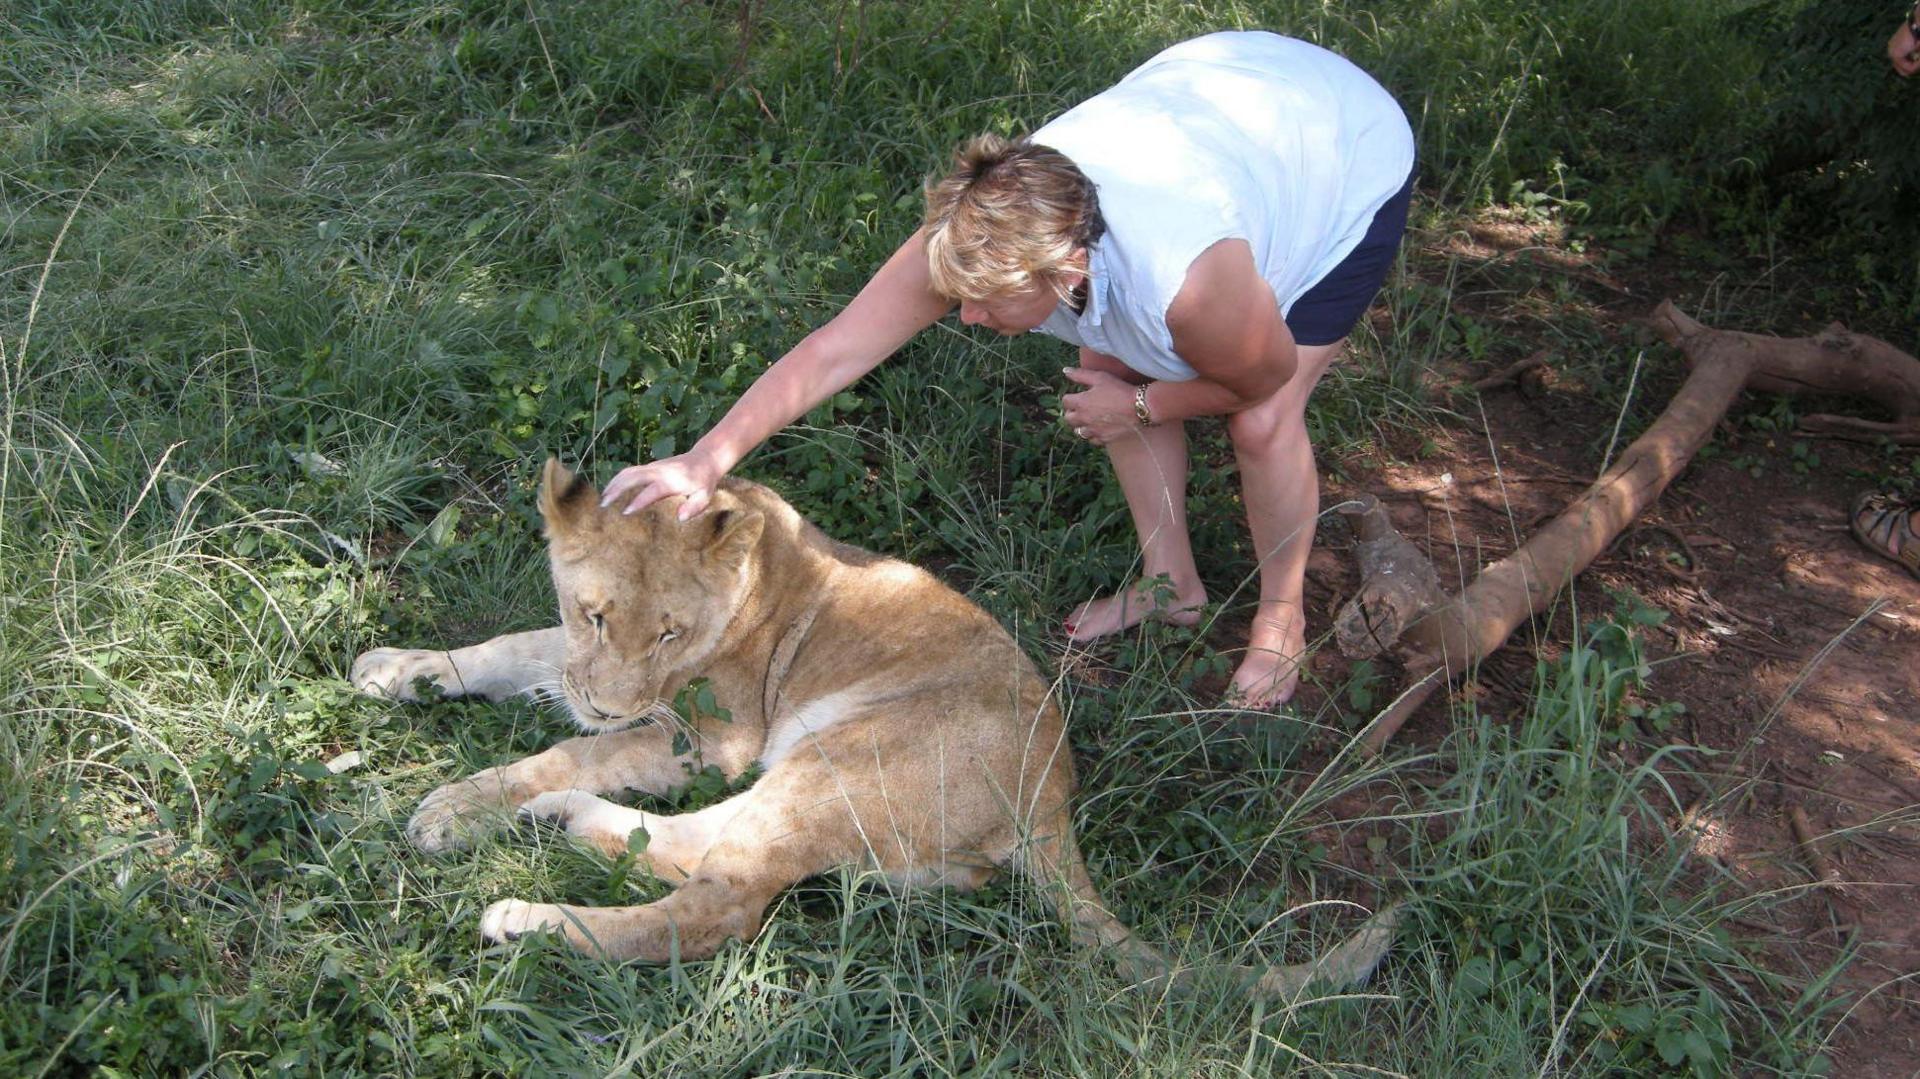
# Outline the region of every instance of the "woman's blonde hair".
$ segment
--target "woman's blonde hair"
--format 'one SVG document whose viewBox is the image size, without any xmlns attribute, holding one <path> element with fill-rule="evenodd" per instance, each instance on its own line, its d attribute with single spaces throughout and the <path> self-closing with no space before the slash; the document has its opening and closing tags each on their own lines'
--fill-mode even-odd
<svg viewBox="0 0 1920 1079">
<path fill-rule="evenodd" d="M 1065 301 L 1069 290 L 1062 276 L 1073 253 L 1094 243 L 1103 231 L 1094 185 L 1065 154 L 1022 138 L 1013 141 L 991 134 L 976 137 L 958 148 L 952 173 L 925 185 L 926 212 L 923 223 L 933 289 L 948 299 L 977 301 L 1027 288 L 1036 281 L 1053 289 Z"/>
</svg>

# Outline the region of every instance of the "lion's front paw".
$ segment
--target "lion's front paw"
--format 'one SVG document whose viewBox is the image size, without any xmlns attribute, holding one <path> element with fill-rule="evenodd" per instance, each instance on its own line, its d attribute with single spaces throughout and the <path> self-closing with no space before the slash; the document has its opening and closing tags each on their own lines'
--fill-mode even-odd
<svg viewBox="0 0 1920 1079">
<path fill-rule="evenodd" d="M 407 833 L 411 842 L 423 851 L 433 853 L 468 847 L 476 835 L 491 826 L 490 814 L 503 809 L 507 804 L 498 782 L 487 783 L 490 770 L 460 781 L 443 785 L 430 793 L 422 802 L 408 822 Z"/>
<path fill-rule="evenodd" d="M 574 789 L 563 789 L 544 792 L 533 797 L 519 807 L 518 811 L 522 816 L 547 821 L 566 828 L 576 816 L 589 814 L 606 800 L 589 791 Z"/>
<path fill-rule="evenodd" d="M 418 701 L 422 698 L 415 687 L 417 679 L 425 678 L 449 694 L 458 692 L 459 682 L 448 652 L 436 650 L 409 650 L 382 647 L 366 652 L 357 658 L 351 670 L 350 679 L 355 688 L 367 694 L 402 701 Z"/>
<path fill-rule="evenodd" d="M 562 930 L 567 922 L 561 907 L 549 904 L 537 904 L 515 899 L 494 902 L 484 912 L 481 921 L 481 934 L 488 942 L 499 943 L 511 941 L 525 934 L 542 930 Z"/>
<path fill-rule="evenodd" d="M 629 850 L 629 838 L 635 830 L 645 827 L 645 816 L 641 811 L 618 805 L 589 791 L 573 789 L 540 793 L 519 807 L 523 816 L 546 820 L 563 827 L 574 836 L 591 842 L 612 858 Z"/>
</svg>

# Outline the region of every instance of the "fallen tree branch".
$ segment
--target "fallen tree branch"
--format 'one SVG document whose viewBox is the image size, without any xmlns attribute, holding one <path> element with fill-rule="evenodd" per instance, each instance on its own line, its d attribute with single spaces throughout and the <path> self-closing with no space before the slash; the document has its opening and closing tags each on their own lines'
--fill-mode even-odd
<svg viewBox="0 0 1920 1079">
<path fill-rule="evenodd" d="M 1814 337 L 1791 339 L 1707 328 L 1664 301 L 1650 317 L 1656 332 L 1684 353 L 1692 371 L 1660 416 L 1590 487 L 1509 556 L 1487 567 L 1458 596 L 1446 601 L 1419 596 L 1424 613 L 1406 625 L 1392 648 L 1405 667 L 1405 691 L 1371 724 L 1363 742 L 1377 752 L 1440 684 L 1500 648 L 1523 622 L 1543 609 L 1651 505 L 1691 461 L 1744 389 L 1870 396 L 1895 410 L 1895 422 L 1872 425 L 1877 433 L 1920 445 L 1920 361 L 1884 342 L 1834 326 Z M 1364 567 L 1357 618 L 1364 632 L 1339 638 L 1366 637 L 1378 651 L 1393 620 L 1374 617 L 1381 596 L 1393 592 Z M 1806 422 L 1833 430 L 1859 430 L 1865 421 L 1815 415 Z"/>
<path fill-rule="evenodd" d="M 1670 301 L 1663 301 L 1649 319 L 1655 332 L 1697 364 L 1706 355 L 1746 355 L 1752 362 L 1749 389 L 1790 395 L 1811 394 L 1858 397 L 1874 400 L 1893 410 L 1896 419 L 1887 423 L 1829 414 L 1810 415 L 1800 420 L 1802 432 L 1863 440 L 1885 438 L 1903 445 L 1920 445 L 1920 360 L 1883 340 L 1852 332 L 1836 322 L 1817 335 L 1789 338 L 1708 328 L 1679 311 Z"/>
<path fill-rule="evenodd" d="M 1561 590 L 1654 502 L 1709 438 L 1715 425 L 1744 387 L 1751 364 L 1734 353 L 1696 363 L 1694 371 L 1653 426 L 1622 453 L 1619 460 L 1565 510 L 1542 527 L 1514 553 L 1488 567 L 1454 599 L 1409 628 L 1399 646 L 1411 685 L 1437 672 L 1457 674 L 1503 645 L 1514 630 L 1534 613 L 1544 610 Z M 1365 741 L 1374 748 L 1382 747 L 1399 725 L 1377 722 Z"/>
</svg>

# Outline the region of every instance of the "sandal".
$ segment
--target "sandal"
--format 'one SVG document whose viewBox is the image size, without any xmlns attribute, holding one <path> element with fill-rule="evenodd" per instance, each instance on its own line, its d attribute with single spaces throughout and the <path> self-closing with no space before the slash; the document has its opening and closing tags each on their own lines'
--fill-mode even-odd
<svg viewBox="0 0 1920 1079">
<path fill-rule="evenodd" d="M 1920 535 L 1912 527 L 1912 515 L 1917 507 L 1904 500 L 1885 493 L 1869 491 L 1855 500 L 1850 517 L 1851 530 L 1860 543 L 1871 551 L 1902 565 L 1914 576 L 1920 577 Z"/>
</svg>

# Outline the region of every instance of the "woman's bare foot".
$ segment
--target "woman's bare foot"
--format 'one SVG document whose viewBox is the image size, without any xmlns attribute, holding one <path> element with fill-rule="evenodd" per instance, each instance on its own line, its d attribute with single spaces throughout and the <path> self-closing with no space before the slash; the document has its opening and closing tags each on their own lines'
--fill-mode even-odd
<svg viewBox="0 0 1920 1079">
<path fill-rule="evenodd" d="M 1276 616 L 1261 614 L 1254 618 L 1244 659 L 1232 678 L 1226 695 L 1228 703 L 1237 707 L 1253 709 L 1271 709 L 1287 703 L 1297 690 L 1306 644 L 1303 619 L 1297 606 L 1279 603 L 1263 603 L 1262 607 L 1276 607 L 1285 612 Z"/>
<path fill-rule="evenodd" d="M 1065 624 L 1069 640 L 1074 643 L 1083 643 L 1124 630 L 1150 618 L 1182 626 L 1193 626 L 1199 621 L 1201 608 L 1207 600 L 1204 588 L 1197 584 L 1183 591 L 1177 588 L 1164 576 L 1137 582 L 1125 592 L 1112 596 L 1094 599 L 1076 608 L 1067 618 Z"/>
</svg>

